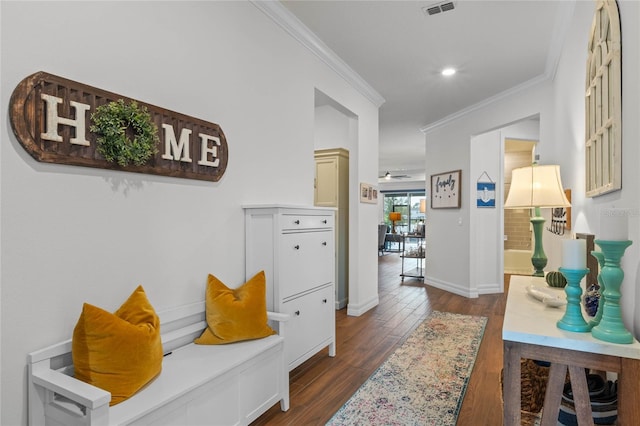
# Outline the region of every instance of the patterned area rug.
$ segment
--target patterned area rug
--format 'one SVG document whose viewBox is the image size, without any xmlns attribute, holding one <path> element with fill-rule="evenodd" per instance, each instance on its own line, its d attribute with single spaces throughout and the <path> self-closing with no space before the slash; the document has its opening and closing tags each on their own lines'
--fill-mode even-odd
<svg viewBox="0 0 640 426">
<path fill-rule="evenodd" d="M 386 425 L 433 425 L 442 426 L 455 424 L 468 382 L 484 332 L 487 318 L 440 312 L 433 312 L 409 337 L 369 378 L 329 421 L 326 425 Z"/>
</svg>

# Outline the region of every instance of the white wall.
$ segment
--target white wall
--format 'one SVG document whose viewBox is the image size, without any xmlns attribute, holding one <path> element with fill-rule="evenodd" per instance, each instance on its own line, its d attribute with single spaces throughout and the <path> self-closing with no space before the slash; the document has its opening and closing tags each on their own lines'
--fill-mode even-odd
<svg viewBox="0 0 640 426">
<path fill-rule="evenodd" d="M 634 243 L 626 251 L 621 263 L 625 274 L 621 290 L 623 296 L 621 301 L 623 317 L 627 328 L 633 332 L 637 338 L 640 337 L 640 296 L 638 289 L 640 282 L 640 170 L 637 166 L 640 162 L 640 96 L 640 29 L 637 24 L 640 20 L 640 3 L 632 0 L 619 0 L 618 5 L 621 19 L 622 63 L 622 190 L 595 198 L 579 199 L 572 193 L 574 205 L 582 200 L 583 206 L 578 212 L 575 228 L 577 232 L 591 232 L 597 236 L 600 230 L 600 209 L 613 207 L 629 209 L 629 238 Z M 573 141 L 574 135 L 579 134 L 581 141 L 584 137 L 584 130 L 578 113 L 584 108 L 582 103 L 577 103 L 574 109 L 568 107 L 564 112 L 567 116 L 559 117 L 572 125 L 564 127 L 558 137 Z M 582 163 L 574 161 L 574 173 L 578 178 L 575 187 L 584 188 L 583 178 L 584 172 Z M 558 84 L 570 80 L 571 76 L 567 75 Z M 558 93 L 557 103 L 561 102 L 562 93 Z M 582 197 L 583 189 L 575 194 Z M 565 156 L 572 157 L 572 152 L 567 152 Z"/>
<path fill-rule="evenodd" d="M 504 189 L 504 155 L 506 139 L 537 140 L 539 136 L 539 121 L 537 117 L 530 117 L 510 125 L 475 136 L 470 137 L 470 150 L 471 154 L 470 173 L 467 180 L 470 189 L 469 193 L 470 217 L 470 236 L 469 240 L 470 256 L 470 283 L 468 291 L 463 287 L 458 289 L 458 293 L 472 297 L 482 294 L 503 292 L 504 287 L 504 259 L 502 255 L 504 244 L 504 218 L 502 206 L 505 198 Z M 496 183 L 496 208 L 476 208 L 477 197 L 475 189 L 481 176 L 485 182 L 484 172 Z"/>
<path fill-rule="evenodd" d="M 430 130 L 426 135 L 426 176 L 457 169 L 462 169 L 462 201 L 460 209 L 432 209 L 429 202 L 426 222 L 428 238 L 426 242 L 429 258 L 425 281 L 437 287 L 473 298 L 479 294 L 481 286 L 473 285 L 471 276 L 472 250 L 470 242 L 471 234 L 479 232 L 475 227 L 482 226 L 471 221 L 471 211 L 477 212 L 475 205 L 475 184 L 483 167 L 493 169 L 495 160 L 485 166 L 480 158 L 471 158 L 471 149 L 472 137 L 503 128 L 547 110 L 549 104 L 550 83 L 541 82 L 447 124 Z M 501 281 L 498 276 L 493 279 L 485 276 L 484 293 Z M 495 155 L 500 157 L 497 161 L 502 161 L 500 150 L 500 137 L 496 134 Z M 495 177 L 501 173 L 496 170 L 491 177 L 496 181 L 496 187 L 501 188 L 503 184 L 501 176 Z M 490 267 L 498 261 L 500 253 L 496 253 L 496 260 L 483 259 L 483 263 Z M 482 240 L 474 237 L 479 248 L 484 245 Z M 485 153 L 481 155 L 485 160 L 489 157 Z M 478 259 L 472 261 L 478 266 Z M 492 214 L 483 211 L 483 215 Z M 473 172 L 471 166 L 474 162 Z"/>
<path fill-rule="evenodd" d="M 469 188 L 470 224 L 469 244 L 470 252 L 470 277 L 468 295 L 476 298 L 479 294 L 503 292 L 503 280 L 501 280 L 503 265 L 498 254 L 501 250 L 503 229 L 500 212 L 500 198 L 495 199 L 496 208 L 477 207 L 477 181 L 487 182 L 490 178 L 496 185 L 496 197 L 502 192 L 497 183 L 501 181 L 502 161 L 501 133 L 499 129 L 470 138 L 470 151 L 472 160 L 470 164 L 470 173 L 464 181 Z M 464 293 L 464 288 L 457 291 Z"/>
<path fill-rule="evenodd" d="M 639 266 L 640 220 L 640 192 L 637 184 L 640 180 L 640 171 L 637 166 L 640 159 L 640 125 L 637 118 L 640 114 L 640 100 L 637 95 L 640 84 L 640 33 L 636 24 L 640 16 L 640 2 L 619 0 L 622 33 L 623 83 L 623 165 L 623 190 L 593 198 L 584 198 L 584 92 L 586 49 L 595 3 L 578 1 L 575 6 L 574 15 L 563 49 L 554 80 L 546 80 L 515 93 L 450 123 L 430 130 L 426 135 L 426 175 L 460 168 L 467 177 L 475 158 L 470 156 L 469 141 L 471 137 L 536 114 L 540 115 L 540 141 L 536 149 L 541 164 L 560 164 L 564 187 L 572 189 L 572 232 L 598 234 L 600 209 L 604 207 L 629 208 L 629 235 L 634 244 L 627 250 L 622 263 L 625 274 L 623 285 L 622 311 L 626 326 L 635 331 L 636 337 L 640 336 L 640 312 L 635 308 L 640 300 L 640 294 L 635 290 L 640 282 Z M 469 186 L 463 189 L 463 204 L 460 210 L 429 210 L 427 224 L 427 250 L 429 258 L 426 281 L 434 285 L 471 296 L 475 290 L 472 286 L 469 234 L 474 231 L 465 225 L 471 214 Z M 559 267 L 561 239 L 545 231 L 545 250 L 549 259 L 547 270 Z M 475 248 L 483 246 L 479 239 Z M 463 224 L 456 225 L 460 218 Z"/>
<path fill-rule="evenodd" d="M 351 120 L 358 120 L 352 115 L 348 115 L 341 112 L 331 105 L 324 105 L 315 107 L 314 144 L 316 150 L 326 149 L 343 148 L 351 151 L 352 143 L 351 126 L 352 128 Z"/>
<path fill-rule="evenodd" d="M 413 180 L 397 179 L 399 180 L 383 181 L 378 181 L 378 187 L 380 191 L 395 191 L 399 192 L 406 191 L 422 191 L 426 190 L 425 184 L 425 180 Z"/>
<path fill-rule="evenodd" d="M 562 169 L 563 185 L 572 189 L 572 208 L 573 232 L 598 234 L 600 230 L 600 214 L 602 208 L 615 207 L 629 209 L 629 237 L 634 243 L 627 250 L 622 260 L 622 265 L 625 275 L 621 290 L 623 296 L 621 300 L 623 318 L 628 329 L 640 337 L 640 303 L 640 293 L 636 290 L 640 279 L 638 272 L 640 261 L 640 194 L 639 190 L 640 172 L 637 165 L 640 160 L 640 125 L 637 120 L 640 115 L 640 100 L 637 95 L 640 91 L 640 31 L 637 25 L 640 15 L 640 2 L 623 0 L 618 2 L 622 33 L 622 170 L 622 190 L 594 198 L 586 198 L 584 194 L 584 88 L 586 55 L 580 52 L 579 46 L 586 46 L 593 14 L 593 5 L 589 2 L 577 2 L 573 27 L 563 53 L 554 84 L 554 120 L 543 128 L 554 142 L 555 150 L 550 153 Z"/>
<path fill-rule="evenodd" d="M 358 116 L 355 151 L 365 153 L 354 160 L 351 186 L 356 189 L 358 180 L 374 182 L 377 177 L 378 109 L 249 2 L 1 2 L 1 101 L 4 126 L 0 143 L 1 221 L 1 271 L 2 425 L 26 424 L 25 355 L 29 352 L 70 337 L 84 301 L 114 311 L 139 284 L 143 285 L 157 311 L 203 298 L 207 273 L 213 273 L 231 286 L 244 281 L 244 233 L 242 204 L 263 203 L 313 204 L 314 148 L 314 90 L 319 89 Z M 11 92 L 22 78 L 41 70 L 220 124 L 229 142 L 229 163 L 223 179 L 214 183 L 34 162 L 19 144 L 8 126 L 8 105 Z M 353 232 L 352 282 L 357 288 L 350 296 L 361 313 L 377 302 L 377 297 L 376 234 L 362 229 L 376 229 L 376 208 L 352 204 Z"/>
</svg>

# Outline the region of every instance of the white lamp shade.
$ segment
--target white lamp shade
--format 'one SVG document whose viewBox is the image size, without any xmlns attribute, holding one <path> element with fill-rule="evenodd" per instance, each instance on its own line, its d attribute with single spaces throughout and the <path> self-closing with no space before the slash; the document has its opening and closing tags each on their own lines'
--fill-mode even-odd
<svg viewBox="0 0 640 426">
<path fill-rule="evenodd" d="M 504 208 L 512 208 L 510 209 L 539 207 L 543 208 L 562 207 L 570 207 L 570 204 L 564 192 L 561 180 L 560 170 L 558 165 L 536 165 L 532 166 L 519 168 L 513 170 L 511 184 Z"/>
</svg>

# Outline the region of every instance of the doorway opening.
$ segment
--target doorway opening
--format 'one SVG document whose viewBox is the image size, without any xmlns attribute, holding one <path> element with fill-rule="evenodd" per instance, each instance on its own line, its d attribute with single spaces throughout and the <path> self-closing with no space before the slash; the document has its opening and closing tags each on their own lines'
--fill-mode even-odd
<svg viewBox="0 0 640 426">
<path fill-rule="evenodd" d="M 504 274 L 531 275 L 532 271 L 531 259 L 533 250 L 531 221 L 531 209 L 504 209 Z M 537 142 L 533 140 L 505 139 L 504 162 L 504 192 L 506 200 L 510 189 L 512 170 L 517 168 L 530 166 L 534 160 L 534 153 Z"/>
<path fill-rule="evenodd" d="M 350 263 L 349 246 L 351 213 L 351 204 L 359 198 L 353 195 L 349 189 L 353 187 L 352 178 L 354 166 L 351 162 L 352 158 L 357 158 L 358 134 L 358 118 L 355 114 L 327 95 L 316 89 L 315 93 L 314 148 L 315 177 L 314 182 L 314 202 L 315 206 L 336 207 L 335 238 L 336 257 L 335 294 L 335 310 L 346 308 L 349 300 L 350 274 Z"/>
<path fill-rule="evenodd" d="M 393 227 L 388 215 L 393 212 L 399 212 L 401 215 L 401 219 L 395 223 L 395 229 L 397 234 L 412 234 L 421 233 L 420 229 L 424 227 L 425 219 L 425 191 L 404 191 L 400 192 L 385 192 L 383 206 L 383 219 L 389 230 Z"/>
</svg>

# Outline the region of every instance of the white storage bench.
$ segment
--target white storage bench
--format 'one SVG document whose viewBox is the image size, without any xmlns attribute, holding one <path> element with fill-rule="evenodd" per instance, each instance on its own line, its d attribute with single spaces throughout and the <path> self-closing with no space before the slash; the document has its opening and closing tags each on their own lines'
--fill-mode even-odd
<svg viewBox="0 0 640 426">
<path fill-rule="evenodd" d="M 260 339 L 223 345 L 197 345 L 192 342 L 206 327 L 204 301 L 159 313 L 164 354 L 161 374 L 132 397 L 110 408 L 110 393 L 74 378 L 71 351 L 71 339 L 28 355 L 29 425 L 87 425 L 247 425 L 279 401 L 283 412 L 289 409 L 289 382 L 284 350 L 284 324 L 289 315 L 268 312 L 270 324 L 279 334 Z"/>
</svg>

